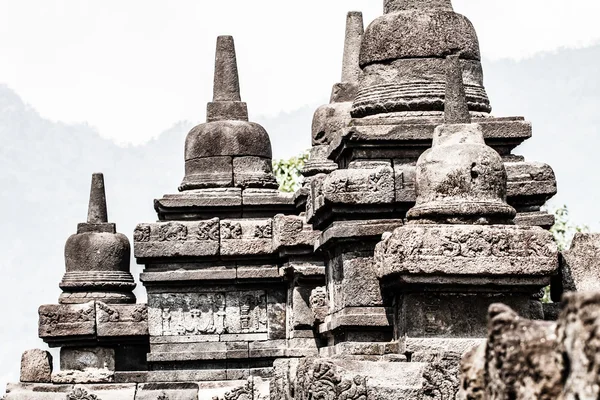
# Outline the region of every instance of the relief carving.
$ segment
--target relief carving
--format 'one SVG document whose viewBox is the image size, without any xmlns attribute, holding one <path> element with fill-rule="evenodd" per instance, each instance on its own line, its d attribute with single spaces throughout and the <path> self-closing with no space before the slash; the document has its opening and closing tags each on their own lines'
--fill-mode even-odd
<svg viewBox="0 0 600 400">
<path fill-rule="evenodd" d="M 266 330 L 267 326 L 267 319 L 266 294 L 245 294 L 240 301 L 240 323 L 242 332 L 258 332 Z"/>
<path fill-rule="evenodd" d="M 458 392 L 460 383 L 459 374 L 459 367 L 462 356 L 458 353 L 446 353 L 439 359 L 429 364 L 423 375 L 424 380 L 423 399 L 442 400 L 455 400 L 456 396 Z"/>
<path fill-rule="evenodd" d="M 254 237 L 256 238 L 265 239 L 269 239 L 273 237 L 272 227 L 271 223 L 267 223 L 269 224 L 254 227 Z"/>
<path fill-rule="evenodd" d="M 115 309 L 101 302 L 97 302 L 98 312 L 98 318 L 99 322 L 105 323 L 110 322 L 119 322 L 120 318 L 119 312 Z"/>
<path fill-rule="evenodd" d="M 242 228 L 240 223 L 221 222 L 220 229 L 221 230 L 220 234 L 222 239 L 242 239 Z"/>
<path fill-rule="evenodd" d="M 495 230 L 479 229 L 474 230 L 446 232 L 434 229 L 430 232 L 412 230 L 408 231 L 396 232 L 388 242 L 388 253 L 403 256 L 434 256 L 475 258 L 480 257 L 553 257 L 553 251 L 536 235 L 532 233 Z"/>
<path fill-rule="evenodd" d="M 311 310 L 312 310 L 315 320 L 322 322 L 325 318 L 328 312 L 329 306 L 326 289 L 325 287 L 318 287 L 313 289 L 309 298 Z"/>
<path fill-rule="evenodd" d="M 68 394 L 67 395 L 66 399 L 69 400 L 102 400 L 97 397 L 97 396 L 93 394 L 89 394 L 85 389 L 81 388 L 76 388 Z"/>
<path fill-rule="evenodd" d="M 134 233 L 134 241 L 137 242 L 149 242 L 150 240 L 151 228 L 149 225 L 139 225 L 135 228 Z"/>
<path fill-rule="evenodd" d="M 158 231 L 158 241 L 183 241 L 187 239 L 188 231 L 186 226 L 182 224 L 176 223 L 168 223 L 159 226 Z"/>
<path fill-rule="evenodd" d="M 162 327 L 163 335 L 183 335 L 223 333 L 226 332 L 225 323 L 225 295 L 220 293 L 216 294 L 200 294 L 189 311 L 184 311 L 183 308 L 162 308 Z"/>
<path fill-rule="evenodd" d="M 219 221 L 218 217 L 213 219 L 200 223 L 198 227 L 198 232 L 197 236 L 199 240 L 208 240 L 219 241 L 220 233 Z"/>
</svg>

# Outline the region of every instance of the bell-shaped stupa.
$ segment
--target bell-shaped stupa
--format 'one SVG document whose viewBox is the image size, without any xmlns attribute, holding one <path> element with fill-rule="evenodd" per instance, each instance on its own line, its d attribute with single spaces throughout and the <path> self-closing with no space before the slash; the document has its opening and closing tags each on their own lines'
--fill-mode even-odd
<svg viewBox="0 0 600 400">
<path fill-rule="evenodd" d="M 268 134 L 261 125 L 248 121 L 247 103 L 241 101 L 236 55 L 233 36 L 219 36 L 217 40 L 215 67 L 213 101 L 207 105 L 207 122 L 194 127 L 187 136 L 185 147 L 185 176 L 180 186 L 180 191 L 199 189 L 232 187 L 277 189 L 278 185 L 272 171 L 272 150 Z"/>
<path fill-rule="evenodd" d="M 385 14 L 371 23 L 364 34 L 360 58 L 360 65 L 364 72 L 358 92 L 353 104 L 352 115 L 357 118 L 383 114 L 398 114 L 410 116 L 433 115 L 441 114 L 444 109 L 445 83 L 445 59 L 448 55 L 457 54 L 461 61 L 468 105 L 471 112 L 489 113 L 491 108 L 483 83 L 483 76 L 478 39 L 474 27 L 467 18 L 454 12 L 450 0 L 386 0 L 384 6 Z"/>
<path fill-rule="evenodd" d="M 77 233 L 69 237 L 65 246 L 65 256 L 66 272 L 59 286 L 63 291 L 59 299 L 60 304 L 73 304 L 86 303 L 93 300 L 98 300 L 108 303 L 135 303 L 136 299 L 132 291 L 136 286 L 130 271 L 130 243 L 126 236 L 116 232 L 116 225 L 108 221 L 103 173 L 94 173 L 92 179 L 87 222 L 78 224 Z"/>
<path fill-rule="evenodd" d="M 408 220 L 422 220 L 439 223 L 507 223 L 512 221 L 516 214 L 515 209 L 506 203 L 507 181 L 507 173 L 501 156 L 485 143 L 481 125 L 471 123 L 471 119 L 465 98 L 461 64 L 457 55 L 447 57 L 447 79 L 445 99 L 445 123 L 437 127 L 434 132 L 432 148 L 424 152 L 417 162 L 416 175 L 416 205 L 407 214 Z"/>
</svg>

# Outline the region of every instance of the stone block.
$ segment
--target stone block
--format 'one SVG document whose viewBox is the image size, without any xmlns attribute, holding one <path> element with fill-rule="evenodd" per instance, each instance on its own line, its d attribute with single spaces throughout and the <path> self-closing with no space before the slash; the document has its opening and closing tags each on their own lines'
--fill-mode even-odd
<svg viewBox="0 0 600 400">
<path fill-rule="evenodd" d="M 528 205 L 542 205 L 557 193 L 557 189 L 556 178 L 554 172 L 550 166 L 546 164 L 534 162 L 517 161 L 519 162 L 504 162 L 507 174 L 507 199 L 510 204 Z"/>
<path fill-rule="evenodd" d="M 199 387 L 197 383 L 147 383 L 145 384 L 140 384 L 136 393 L 135 400 L 154 400 L 158 399 L 181 400 L 198 400 L 198 391 Z"/>
<path fill-rule="evenodd" d="M 570 291 L 584 292 L 589 291 L 600 291 L 600 269 L 598 266 L 598 254 L 600 254 L 600 234 L 588 233 L 576 233 L 569 250 L 565 251 L 562 258 L 561 269 L 563 291 L 567 292 Z M 556 301 L 561 300 L 556 297 Z"/>
<path fill-rule="evenodd" d="M 279 268 L 275 265 L 265 265 L 249 266 L 239 265 L 236 269 L 236 278 L 245 280 L 250 279 L 277 279 L 281 278 Z"/>
<path fill-rule="evenodd" d="M 53 367 L 51 354 L 49 352 L 38 349 L 26 350 L 22 355 L 21 359 L 20 382 L 45 383 L 50 383 Z"/>
<path fill-rule="evenodd" d="M 527 394 L 527 398 L 538 399 L 556 399 L 560 397 L 563 362 L 562 357 L 557 349 L 556 323 L 541 321 L 533 321 L 522 318 L 508 307 L 501 304 L 490 305 L 489 314 L 489 331 L 486 355 L 486 394 L 498 398 L 526 398 L 524 397 L 514 397 L 516 393 Z M 463 369 L 468 367 L 463 364 Z"/>
<path fill-rule="evenodd" d="M 267 188 L 276 189 L 278 188 L 278 184 L 273 174 L 272 161 L 270 158 L 266 158 L 249 156 L 236 157 L 233 158 L 233 169 L 234 185 L 243 188 Z"/>
<path fill-rule="evenodd" d="M 134 400 L 136 392 L 137 384 L 96 384 L 94 385 L 76 385 L 72 391 L 67 396 L 67 400 L 85 400 L 89 399 L 94 400 L 98 399 L 107 400 Z"/>
<path fill-rule="evenodd" d="M 84 370 L 63 370 L 52 373 L 52 382 L 56 384 L 85 384 L 106 383 L 110 383 L 114 382 L 114 376 L 115 374 L 114 370 L 92 368 L 88 368 Z"/>
<path fill-rule="evenodd" d="M 558 249 L 550 233 L 538 227 L 529 227 L 502 225 L 479 226 L 473 225 L 406 225 L 385 236 L 383 241 L 378 244 L 375 251 L 375 257 L 377 261 L 377 273 L 380 278 L 391 277 L 395 282 L 432 283 L 426 278 L 435 276 L 439 284 L 443 277 L 448 277 L 448 282 L 460 283 L 458 276 L 477 278 L 471 282 L 477 285 L 506 277 L 519 277 L 524 279 L 514 280 L 514 284 L 532 284 L 526 278 L 538 279 L 536 284 L 542 286 L 548 283 L 550 276 L 556 272 L 558 267 Z M 468 280 L 463 281 L 468 284 Z"/>
<path fill-rule="evenodd" d="M 326 289 L 325 287 L 317 287 L 312 289 L 310 294 L 309 301 L 310 307 L 312 312 L 313 322 L 313 326 L 315 322 L 319 323 L 324 321 L 326 316 L 329 312 L 329 300 Z"/>
<path fill-rule="evenodd" d="M 111 348 L 101 347 L 77 348 L 63 347 L 60 351 L 60 364 L 61 370 L 69 370 L 84 371 L 91 368 L 98 369 L 106 369 L 110 371 L 115 371 L 115 350 Z"/>
<path fill-rule="evenodd" d="M 209 266 L 202 264 L 193 269 L 182 269 L 163 271 L 159 271 L 145 272 L 140 275 L 140 280 L 145 283 L 163 282 L 161 283 L 170 282 L 208 281 L 229 280 L 235 280 L 237 276 L 237 271 L 235 265 Z M 188 265 L 189 267 L 193 267 L 193 265 Z"/>
<path fill-rule="evenodd" d="M 280 214 L 275 216 L 273 223 L 273 244 L 274 248 L 279 249 L 283 247 L 289 247 L 304 246 L 312 248 L 320 232 L 313 230 L 311 225 L 306 223 L 305 217 L 301 216 L 288 216 Z"/>
<path fill-rule="evenodd" d="M 39 309 L 39 320 L 38 333 L 41 339 L 49 340 L 80 336 L 83 337 L 96 335 L 96 328 L 95 301 L 83 304 L 61 305 L 42 305 Z"/>
<path fill-rule="evenodd" d="M 134 255 L 138 258 L 189 257 L 214 256 L 219 254 L 219 218 L 214 218 L 209 220 L 189 222 L 163 222 L 152 224 L 139 224 L 134 231 Z"/>
<path fill-rule="evenodd" d="M 73 385 L 62 385 L 39 383 L 25 383 L 13 384 L 9 383 L 6 388 L 5 400 L 65 400 L 67 396 L 73 389 Z"/>
<path fill-rule="evenodd" d="M 214 157 L 205 157 L 186 160 L 185 165 L 185 177 L 181 186 L 190 189 L 196 189 L 222 187 L 232 186 L 233 180 L 233 165 L 231 156 L 216 156 Z"/>
<path fill-rule="evenodd" d="M 155 207 L 160 220 L 173 220 L 193 217 L 209 219 L 214 216 L 214 210 L 229 209 L 232 216 L 241 216 L 242 196 L 242 190 L 239 188 L 211 188 L 187 191 L 177 194 L 169 194 L 165 195 L 160 199 L 155 200 Z"/>
<path fill-rule="evenodd" d="M 199 382 L 199 400 L 224 399 L 226 394 L 228 394 L 232 391 L 247 384 L 247 376 L 239 379 L 230 379 L 228 375 L 228 381 L 203 382 Z"/>
<path fill-rule="evenodd" d="M 315 320 L 310 304 L 310 298 L 312 290 L 312 287 L 296 286 L 292 288 L 292 296 L 291 313 L 292 329 L 312 327 Z"/>
<path fill-rule="evenodd" d="M 272 219 L 241 219 L 239 220 L 222 220 L 220 224 L 221 244 L 221 256 L 254 255 L 266 255 L 274 253 L 273 241 Z"/>
<path fill-rule="evenodd" d="M 215 367 L 210 369 L 188 370 L 166 370 L 148 371 L 148 382 L 162 383 L 163 382 L 188 382 L 211 381 L 226 380 L 226 369 L 222 368 L 222 366 Z"/>
<path fill-rule="evenodd" d="M 143 304 L 123 305 L 108 305 L 102 302 L 96 301 L 96 323 L 98 336 L 103 337 L 145 336 L 148 336 L 148 322 L 147 305 Z"/>
<path fill-rule="evenodd" d="M 287 346 L 285 338 L 280 340 L 271 340 L 264 342 L 251 342 L 249 345 L 249 358 L 277 358 L 286 356 L 286 350 Z"/>
<path fill-rule="evenodd" d="M 531 299 L 530 295 L 471 293 L 429 293 L 405 293 L 399 296 L 396 302 L 398 306 L 396 327 L 401 337 L 418 338 L 482 338 L 486 336 L 487 330 L 487 316 L 489 306 L 494 303 L 501 302 L 508 304 L 520 312 L 524 318 L 543 319 L 543 313 L 542 306 L 539 300 Z"/>
<path fill-rule="evenodd" d="M 461 382 L 459 392 L 457 396 L 457 400 L 486 400 L 485 394 L 486 384 L 485 376 L 486 362 L 486 344 L 482 342 L 482 344 L 470 350 L 462 356 L 460 371 L 460 378 Z"/>
<path fill-rule="evenodd" d="M 394 160 L 393 165 L 394 169 L 395 187 L 395 201 L 399 203 L 414 203 L 416 200 L 415 184 L 416 174 L 416 162 L 407 162 L 404 160 Z"/>
<path fill-rule="evenodd" d="M 599 398 L 600 394 L 600 378 L 598 372 L 600 368 L 600 362 L 598 358 L 600 351 L 600 294 L 596 292 L 588 292 L 584 293 L 566 293 L 563 300 L 563 309 L 558 321 L 557 334 L 558 348 L 554 350 L 555 357 L 564 361 L 563 382 L 563 398 L 566 400 Z M 533 346 L 531 351 L 536 350 Z"/>
<path fill-rule="evenodd" d="M 365 205 L 376 204 L 392 204 L 395 199 L 394 169 L 389 165 L 376 168 L 360 169 L 347 169 L 334 171 L 324 179 L 322 190 L 325 202 L 329 202 L 335 204 L 361 204 Z"/>
</svg>

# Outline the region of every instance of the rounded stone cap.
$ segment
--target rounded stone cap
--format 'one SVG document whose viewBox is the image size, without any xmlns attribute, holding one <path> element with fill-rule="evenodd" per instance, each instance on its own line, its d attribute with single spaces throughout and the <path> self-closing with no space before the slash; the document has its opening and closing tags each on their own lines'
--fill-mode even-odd
<svg viewBox="0 0 600 400">
<path fill-rule="evenodd" d="M 120 233 L 108 233 L 86 232 L 72 235 L 68 238 L 65 247 L 65 263 L 67 272 L 80 271 L 120 271 L 129 273 L 130 255 L 130 244 L 128 238 L 124 235 Z"/>
<path fill-rule="evenodd" d="M 364 35 L 360 56 L 360 66 L 363 68 L 371 64 L 406 58 L 443 58 L 452 54 L 460 54 L 461 59 L 480 61 L 480 55 L 479 44 L 476 32 L 471 22 L 465 17 L 452 11 L 436 10 L 420 10 L 410 9 L 384 15 L 371 22 Z"/>
<path fill-rule="evenodd" d="M 501 156 L 484 142 L 481 126 L 477 124 L 454 124 L 437 126 L 434 135 L 433 147 L 422 154 L 417 163 L 416 180 L 417 203 L 407 214 L 410 220 L 424 220 L 448 223 L 507 223 L 515 217 L 516 211 L 506 203 L 507 175 Z"/>
<path fill-rule="evenodd" d="M 270 140 L 267 132 L 261 125 L 252 122 L 231 120 L 219 121 L 204 123 L 193 128 L 187 135 L 185 146 L 185 160 L 187 161 L 198 158 L 221 156 L 252 156 L 272 159 L 272 150 Z"/>
</svg>

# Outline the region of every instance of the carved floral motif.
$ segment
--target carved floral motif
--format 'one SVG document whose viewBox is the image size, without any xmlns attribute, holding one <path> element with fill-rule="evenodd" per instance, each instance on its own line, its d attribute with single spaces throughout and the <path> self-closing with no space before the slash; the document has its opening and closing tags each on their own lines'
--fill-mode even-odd
<svg viewBox="0 0 600 400">
<path fill-rule="evenodd" d="M 240 223 L 221 222 L 221 230 L 220 234 L 222 239 L 242 239 L 242 228 Z"/>
<path fill-rule="evenodd" d="M 198 226 L 197 236 L 199 240 L 208 240 L 219 241 L 220 231 L 219 222 L 219 218 L 215 218 L 208 221 L 201 222 Z"/>
<path fill-rule="evenodd" d="M 150 240 L 151 228 L 149 225 L 145 225 L 141 224 L 136 227 L 134 231 L 134 241 L 137 242 L 149 242 Z"/>
<path fill-rule="evenodd" d="M 182 224 L 178 223 L 173 223 L 171 222 L 166 224 L 160 225 L 158 229 L 158 241 L 183 241 L 187 239 L 188 234 L 188 230 L 186 226 Z"/>
<path fill-rule="evenodd" d="M 85 389 L 81 388 L 77 387 L 79 388 L 76 388 L 68 394 L 67 393 L 66 399 L 69 400 L 102 400 L 93 394 L 89 394 Z"/>
</svg>

